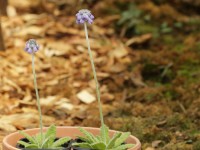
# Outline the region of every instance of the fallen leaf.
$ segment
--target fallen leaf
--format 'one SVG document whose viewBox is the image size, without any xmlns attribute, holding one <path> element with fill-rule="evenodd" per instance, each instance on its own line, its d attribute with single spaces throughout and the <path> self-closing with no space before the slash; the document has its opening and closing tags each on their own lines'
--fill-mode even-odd
<svg viewBox="0 0 200 150">
<path fill-rule="evenodd" d="M 121 58 L 128 55 L 128 52 L 126 48 L 121 44 L 120 46 L 115 49 L 115 50 L 111 52 L 113 56 L 115 56 L 117 58 Z"/>
<path fill-rule="evenodd" d="M 70 103 L 69 102 L 70 100 L 66 98 L 62 98 L 58 100 L 55 104 L 56 105 L 58 109 L 71 110 L 75 107 Z"/>
<path fill-rule="evenodd" d="M 152 146 L 153 148 L 157 148 L 159 145 L 160 144 L 163 142 L 161 140 L 157 140 L 152 142 Z"/>
<path fill-rule="evenodd" d="M 119 63 L 114 64 L 116 65 L 110 66 L 110 67 L 109 71 L 113 73 L 119 73 L 125 70 L 126 70 L 126 65 Z"/>
<path fill-rule="evenodd" d="M 151 147 L 148 147 L 144 150 L 155 150 L 155 149 Z"/>
<path fill-rule="evenodd" d="M 16 127 L 12 125 L 2 122 L 0 124 L 0 129 L 5 131 L 12 132 L 16 131 Z"/>
<path fill-rule="evenodd" d="M 15 36 L 17 36 L 21 37 L 30 35 L 41 36 L 44 34 L 43 28 L 42 27 L 34 26 L 29 26 L 22 28 L 19 32 L 15 32 Z"/>
<path fill-rule="evenodd" d="M 146 34 L 136 37 L 134 37 L 128 40 L 125 45 L 128 46 L 132 45 L 133 44 L 140 44 L 144 43 L 148 41 L 152 38 L 152 34 Z"/>
<path fill-rule="evenodd" d="M 84 91 L 79 92 L 77 95 L 78 98 L 83 102 L 87 104 L 89 104 L 95 101 L 97 99 L 95 97 L 86 90 L 82 90 Z"/>
</svg>

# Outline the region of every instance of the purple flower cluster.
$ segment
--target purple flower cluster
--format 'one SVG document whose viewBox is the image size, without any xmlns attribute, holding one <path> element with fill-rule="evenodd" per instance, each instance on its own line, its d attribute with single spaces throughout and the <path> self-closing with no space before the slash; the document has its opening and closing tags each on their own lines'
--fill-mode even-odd
<svg viewBox="0 0 200 150">
<path fill-rule="evenodd" d="M 30 54 L 32 54 L 38 51 L 39 50 L 39 46 L 36 41 L 35 39 L 31 39 L 27 41 L 25 47 L 25 49 L 24 50 Z"/>
<path fill-rule="evenodd" d="M 84 24 L 85 22 L 89 22 L 87 23 L 92 24 L 94 19 L 94 17 L 89 10 L 85 9 L 81 9 L 83 10 L 79 10 L 79 11 L 76 15 L 77 18 L 76 23 L 79 24 Z"/>
</svg>

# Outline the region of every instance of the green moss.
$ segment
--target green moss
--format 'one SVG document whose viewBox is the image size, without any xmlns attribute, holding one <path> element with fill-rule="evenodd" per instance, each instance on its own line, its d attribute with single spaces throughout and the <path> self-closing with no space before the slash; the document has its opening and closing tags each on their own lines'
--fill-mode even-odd
<svg viewBox="0 0 200 150">
<path fill-rule="evenodd" d="M 173 30 L 174 29 L 170 27 L 167 22 L 165 22 L 161 24 L 160 31 L 162 33 L 171 33 Z"/>
<path fill-rule="evenodd" d="M 192 121 L 188 118 L 187 119 L 184 115 L 180 114 L 176 114 L 171 116 L 167 119 L 167 125 L 165 126 L 170 127 L 176 128 L 182 131 L 184 131 L 190 129 L 192 125 Z"/>
<path fill-rule="evenodd" d="M 184 52 L 185 48 L 185 45 L 181 43 L 180 44 L 176 43 L 176 44 L 173 48 L 174 51 L 180 53 Z"/>
<path fill-rule="evenodd" d="M 187 22 L 189 25 L 198 26 L 199 28 L 200 24 L 200 20 L 196 18 L 192 18 Z"/>
<path fill-rule="evenodd" d="M 178 76 L 186 77 L 187 79 L 187 81 L 192 82 L 196 82 L 200 80 L 200 78 L 195 78 L 196 75 L 200 74 L 200 64 L 199 60 L 195 59 L 197 60 L 191 60 L 193 59 L 189 60 L 188 61 L 183 63 L 178 70 L 177 73 Z"/>
<path fill-rule="evenodd" d="M 200 150 L 200 141 L 196 141 L 198 142 L 195 142 L 193 146 L 193 150 Z"/>
<path fill-rule="evenodd" d="M 146 126 L 143 120 L 144 119 L 137 117 L 139 118 L 134 117 L 130 116 L 132 117 L 126 117 L 120 118 L 122 117 L 116 117 L 106 118 L 106 124 L 111 128 L 115 130 L 122 131 L 126 132 L 127 131 L 131 132 L 133 136 L 134 135 L 135 136 L 142 141 L 143 137 L 143 133 L 145 128 L 146 128 Z"/>
<path fill-rule="evenodd" d="M 173 35 L 169 34 L 168 35 L 164 35 L 162 39 L 163 39 L 164 44 L 169 45 L 175 45 L 176 43 L 176 41 Z"/>
<path fill-rule="evenodd" d="M 151 101 L 154 100 L 157 95 L 157 93 L 150 93 L 146 95 L 145 98 L 147 101 Z"/>
<path fill-rule="evenodd" d="M 136 26 L 136 33 L 139 34 L 152 33 L 154 37 L 158 37 L 159 35 L 159 27 L 156 26 L 151 24 L 148 24 L 144 22 L 139 24 Z"/>
<path fill-rule="evenodd" d="M 199 55 L 200 51 L 200 42 L 197 42 L 194 46 L 194 48 L 193 48 L 195 52 L 197 52 Z"/>
<path fill-rule="evenodd" d="M 163 91 L 163 95 L 165 99 L 170 100 L 175 100 L 181 96 L 180 94 L 176 92 L 173 88 L 169 88 L 171 89 L 165 89 L 167 90 Z"/>
<path fill-rule="evenodd" d="M 199 134 L 200 136 L 200 131 L 197 129 L 193 129 L 193 130 L 189 132 L 189 136 L 194 137 L 198 136 Z"/>
<path fill-rule="evenodd" d="M 158 64 L 146 63 L 144 67 L 143 66 L 142 75 L 144 78 L 144 80 L 149 80 L 157 82 L 166 83 L 170 82 L 174 77 L 174 74 L 171 68 L 167 66 L 160 65 Z"/>
<path fill-rule="evenodd" d="M 143 139 L 145 142 L 149 142 L 150 143 L 156 140 L 160 140 L 163 141 L 163 145 L 164 143 L 168 143 L 171 139 L 171 134 L 169 132 L 163 131 L 162 132 L 158 132 L 154 133 L 155 132 L 149 132 L 145 134 L 144 133 Z"/>
</svg>

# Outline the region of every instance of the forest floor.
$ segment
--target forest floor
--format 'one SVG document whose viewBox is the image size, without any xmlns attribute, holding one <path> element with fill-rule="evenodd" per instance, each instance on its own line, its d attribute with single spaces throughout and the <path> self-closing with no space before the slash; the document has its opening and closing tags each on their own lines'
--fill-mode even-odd
<svg viewBox="0 0 200 150">
<path fill-rule="evenodd" d="M 100 86 L 105 122 L 111 129 L 122 131 L 129 131 L 140 139 L 144 150 L 200 150 L 200 144 L 200 33 L 200 13 L 191 8 L 198 6 L 193 6 L 185 13 L 185 5 L 175 9 L 171 3 L 157 4 L 147 0 L 144 4 L 138 3 L 137 7 L 133 5 L 126 9 L 125 13 L 112 13 L 105 9 L 106 2 L 100 2 L 92 6 L 96 17 L 94 24 L 89 25 L 89 35 Z M 23 6 L 21 13 L 16 13 L 16 4 L 9 6 L 9 17 L 2 17 L 2 25 L 6 47 L 6 51 L 0 51 L 0 141 L 9 133 L 19 130 L 38 127 L 38 117 L 31 65 L 31 56 L 23 50 L 26 41 L 31 38 L 36 39 L 40 46 L 40 50 L 36 54 L 35 62 L 39 92 L 41 99 L 44 126 L 48 126 L 54 123 L 61 126 L 89 126 L 100 127 L 99 113 L 95 93 L 95 86 L 88 54 L 83 27 L 75 24 L 75 14 L 58 9 L 57 5 L 51 3 L 45 6 L 45 13 L 34 13 L 36 6 Z M 110 10 L 115 10 L 117 6 L 112 6 Z M 133 18 L 133 24 L 129 24 Z"/>
</svg>

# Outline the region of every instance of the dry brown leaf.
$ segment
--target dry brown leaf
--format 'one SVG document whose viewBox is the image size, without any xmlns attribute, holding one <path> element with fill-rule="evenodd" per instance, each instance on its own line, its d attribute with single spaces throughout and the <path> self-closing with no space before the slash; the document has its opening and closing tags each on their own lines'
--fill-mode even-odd
<svg viewBox="0 0 200 150">
<path fill-rule="evenodd" d="M 3 86 L 2 89 L 6 90 L 4 89 L 10 90 L 14 89 L 13 88 L 17 90 L 19 92 L 23 91 L 22 90 L 15 82 L 5 77 L 4 77 L 2 81 L 3 82 Z"/>
<path fill-rule="evenodd" d="M 68 34 L 71 35 L 75 35 L 79 34 L 80 31 L 75 28 L 67 27 L 60 23 L 56 23 L 56 26 L 55 27 L 57 32 L 62 33 Z"/>
<path fill-rule="evenodd" d="M 14 36 L 23 37 L 30 35 L 39 36 L 41 36 L 39 37 L 43 36 L 44 32 L 44 29 L 42 27 L 34 26 L 28 26 L 23 28 L 19 31 L 14 33 Z"/>
<path fill-rule="evenodd" d="M 152 147 L 154 148 L 158 148 L 159 144 L 163 143 L 162 142 L 161 140 L 157 140 L 152 142 Z"/>
<path fill-rule="evenodd" d="M 0 129 L 4 131 L 12 132 L 16 131 L 16 127 L 12 125 L 2 122 L 0 124 Z"/>
<path fill-rule="evenodd" d="M 32 96 L 30 91 L 27 87 L 26 92 L 23 99 L 22 98 L 22 102 L 30 102 L 32 100 Z"/>
<path fill-rule="evenodd" d="M 40 98 L 40 100 L 41 106 L 48 107 L 52 106 L 50 107 L 52 107 L 58 99 L 56 96 L 49 96 L 45 98 Z"/>
<path fill-rule="evenodd" d="M 2 127 L 3 129 L 7 131 L 8 130 L 12 130 L 12 131 L 16 130 L 16 126 L 23 128 L 25 128 L 32 124 L 36 123 L 36 121 L 37 123 L 39 118 L 38 114 L 32 113 L 28 112 L 30 113 L 19 114 L 5 115 L 0 116 L 0 121 L 3 126 L 3 123 L 5 127 Z M 44 123 L 45 122 L 52 122 L 53 120 L 53 118 L 51 117 L 43 116 Z"/>
<path fill-rule="evenodd" d="M 12 6 L 8 6 L 7 9 L 7 14 L 9 17 L 13 17 L 17 16 L 17 13 L 16 8 Z"/>
<path fill-rule="evenodd" d="M 152 34 L 146 34 L 142 35 L 138 37 L 134 37 L 130 39 L 126 42 L 126 46 L 129 46 L 133 44 L 140 44 L 144 43 L 148 41 L 152 38 Z"/>
<path fill-rule="evenodd" d="M 63 56 L 63 55 L 65 56 L 69 54 L 71 49 L 72 49 L 72 47 L 66 43 L 64 42 L 57 42 L 49 41 L 51 42 L 47 43 L 47 45 L 45 49 L 44 48 L 44 53 L 47 57 L 58 56 Z"/>
<path fill-rule="evenodd" d="M 66 98 L 63 98 L 59 99 L 56 103 L 55 101 L 55 106 L 56 104 L 58 109 L 62 109 L 66 111 L 71 110 L 74 108 L 74 105 L 73 105 L 69 103 L 70 101 L 70 100 Z"/>
<path fill-rule="evenodd" d="M 168 4 L 157 5 L 150 1 L 148 1 L 146 2 L 141 4 L 139 7 L 144 10 L 149 11 L 153 16 L 157 18 L 161 17 L 166 16 L 169 18 L 171 18 L 178 21 L 188 21 L 189 18 L 186 16 L 180 13 L 172 6 Z"/>
<path fill-rule="evenodd" d="M 155 150 L 155 149 L 151 147 L 148 147 L 144 150 Z"/>
<path fill-rule="evenodd" d="M 110 76 L 110 74 L 105 72 L 97 72 L 97 76 L 101 78 L 106 78 Z"/>
<path fill-rule="evenodd" d="M 119 18 L 120 20 L 120 15 L 109 15 L 111 16 L 106 16 L 102 19 L 98 19 L 94 22 L 97 22 L 95 23 L 101 26 L 105 26 L 108 25 L 114 21 L 118 20 Z"/>
<path fill-rule="evenodd" d="M 102 101 L 105 102 L 110 102 L 114 100 L 115 96 L 109 93 L 103 93 L 101 96 Z"/>
<path fill-rule="evenodd" d="M 116 64 L 110 67 L 109 71 L 113 73 L 119 73 L 125 70 L 126 70 L 127 66 L 123 64 L 119 63 L 116 63 Z"/>
<path fill-rule="evenodd" d="M 16 8 L 25 9 L 32 7 L 36 7 L 39 6 L 40 2 L 40 0 L 33 0 L 35 1 L 29 0 L 25 0 L 27 1 L 21 0 L 17 0 L 19 1 L 13 0 L 9 0 L 9 5 L 16 7 Z"/>
<path fill-rule="evenodd" d="M 131 80 L 135 86 L 139 87 L 143 87 L 147 86 L 143 81 L 142 76 L 137 74 L 132 73 L 131 76 Z"/>
<path fill-rule="evenodd" d="M 22 19 L 27 22 L 28 22 L 29 26 L 31 24 L 34 24 L 41 19 L 47 18 L 48 16 L 49 15 L 41 14 L 24 14 L 23 16 L 22 14 Z"/>
<path fill-rule="evenodd" d="M 119 59 L 128 55 L 128 51 L 127 50 L 124 46 L 125 45 L 120 44 L 120 46 L 116 47 L 117 48 L 110 53 L 114 56 L 114 57 L 119 58 Z"/>
<path fill-rule="evenodd" d="M 95 97 L 86 90 L 83 90 L 77 94 L 77 97 L 83 102 L 87 104 L 89 104 L 95 101 L 97 99 Z"/>
</svg>

